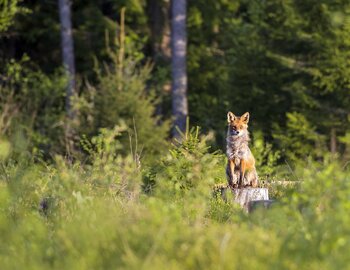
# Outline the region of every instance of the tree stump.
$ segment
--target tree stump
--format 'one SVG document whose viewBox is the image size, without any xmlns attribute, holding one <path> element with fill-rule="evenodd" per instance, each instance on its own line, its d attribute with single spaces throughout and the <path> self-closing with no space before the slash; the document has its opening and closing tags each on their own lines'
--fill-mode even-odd
<svg viewBox="0 0 350 270">
<path fill-rule="evenodd" d="M 221 189 L 221 195 L 224 200 L 227 200 L 227 192 L 232 192 L 234 202 L 238 203 L 242 208 L 249 212 L 249 203 L 253 201 L 267 201 L 269 200 L 268 189 L 266 188 L 249 188 L 251 187 L 243 188 L 236 188 L 224 187 L 222 188 Z"/>
<path fill-rule="evenodd" d="M 253 200 L 255 201 L 250 201 L 248 204 L 248 212 L 251 213 L 257 209 L 261 208 L 268 209 L 278 203 L 274 200 Z"/>
</svg>

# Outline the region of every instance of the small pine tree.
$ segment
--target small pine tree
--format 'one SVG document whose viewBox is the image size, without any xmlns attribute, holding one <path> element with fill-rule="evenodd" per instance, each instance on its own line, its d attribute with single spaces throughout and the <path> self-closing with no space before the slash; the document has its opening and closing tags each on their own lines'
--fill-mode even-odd
<svg viewBox="0 0 350 270">
<path fill-rule="evenodd" d="M 150 158 L 157 158 L 153 155 L 161 152 L 165 149 L 169 128 L 169 124 L 166 120 L 161 123 L 159 116 L 155 116 L 155 107 L 157 103 L 157 99 L 151 86 L 147 85 L 152 68 L 151 64 L 147 62 L 143 65 L 144 58 L 142 54 L 137 53 L 131 40 L 124 36 L 123 20 L 121 26 L 121 33 L 119 38 L 116 42 L 117 52 L 108 49 L 112 64 L 96 68 L 97 82 L 96 86 L 88 85 L 87 89 L 89 104 L 87 121 L 90 117 L 91 130 L 96 130 L 99 128 L 111 128 L 120 123 L 126 124 L 128 128 L 128 133 L 119 140 L 125 145 L 130 145 L 130 150 L 134 156 L 140 155 Z M 125 40 L 129 41 L 125 47 Z"/>
</svg>

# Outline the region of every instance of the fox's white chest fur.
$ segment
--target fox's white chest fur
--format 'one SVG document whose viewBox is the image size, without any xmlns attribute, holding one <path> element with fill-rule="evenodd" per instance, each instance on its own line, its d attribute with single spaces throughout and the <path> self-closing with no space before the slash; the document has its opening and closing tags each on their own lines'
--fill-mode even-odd
<svg viewBox="0 0 350 270">
<path fill-rule="evenodd" d="M 249 138 L 248 133 L 243 136 L 230 136 L 229 133 L 226 139 L 227 143 L 226 155 L 229 160 L 234 160 L 237 162 L 242 159 L 246 159 L 250 154 L 250 150 L 248 146 Z"/>
</svg>

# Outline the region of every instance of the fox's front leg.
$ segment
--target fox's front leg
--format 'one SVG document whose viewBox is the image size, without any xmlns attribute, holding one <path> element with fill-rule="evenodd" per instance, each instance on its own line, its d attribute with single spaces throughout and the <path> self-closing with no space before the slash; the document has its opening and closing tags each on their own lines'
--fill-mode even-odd
<svg viewBox="0 0 350 270">
<path fill-rule="evenodd" d="M 235 164 L 234 160 L 228 160 L 227 168 L 226 169 L 226 173 L 229 185 L 230 186 L 232 187 L 237 184 L 238 179 L 236 174 L 235 171 Z"/>
<path fill-rule="evenodd" d="M 243 159 L 241 159 L 240 166 L 240 171 L 239 182 L 239 186 L 242 186 L 244 182 L 244 178 L 246 170 L 246 165 L 247 165 L 245 160 Z"/>
<path fill-rule="evenodd" d="M 248 185 L 250 185 L 254 188 L 258 187 L 258 176 L 255 168 L 254 166 L 251 170 L 246 172 L 245 175 Z"/>
</svg>

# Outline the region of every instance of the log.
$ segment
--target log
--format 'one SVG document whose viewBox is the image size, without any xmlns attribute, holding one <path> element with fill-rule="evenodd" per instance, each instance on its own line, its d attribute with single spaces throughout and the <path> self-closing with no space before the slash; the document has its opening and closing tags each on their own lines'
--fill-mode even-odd
<svg viewBox="0 0 350 270">
<path fill-rule="evenodd" d="M 244 188 L 238 188 L 222 187 L 221 190 L 221 195 L 223 199 L 227 201 L 227 192 L 231 192 L 233 196 L 233 201 L 239 204 L 242 208 L 248 212 L 249 212 L 249 203 L 253 201 L 264 201 L 269 200 L 268 189 L 266 188 L 252 188 L 248 187 Z"/>
</svg>

